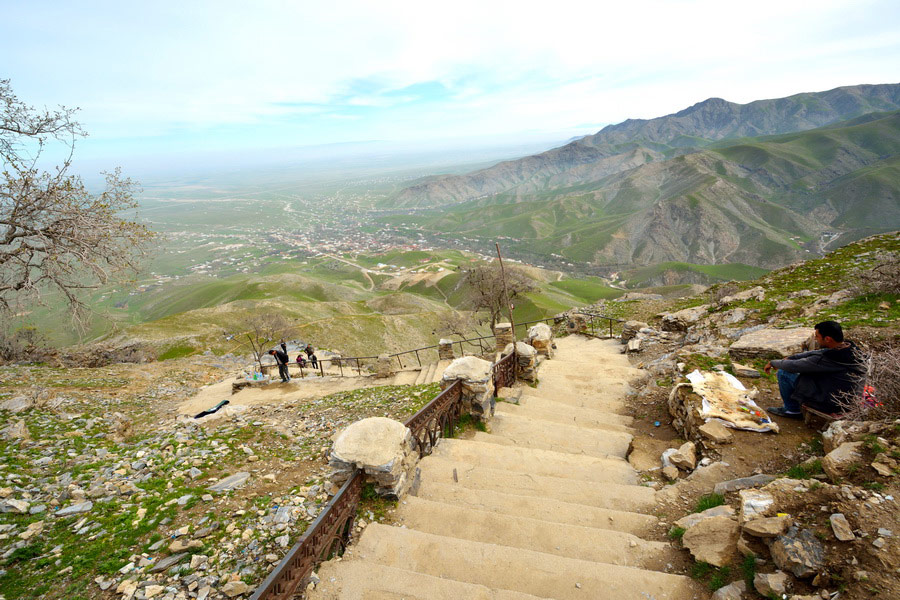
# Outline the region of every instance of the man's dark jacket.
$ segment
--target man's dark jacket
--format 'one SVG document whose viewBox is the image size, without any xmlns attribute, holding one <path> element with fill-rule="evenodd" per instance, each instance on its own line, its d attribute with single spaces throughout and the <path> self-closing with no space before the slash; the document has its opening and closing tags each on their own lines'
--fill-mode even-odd
<svg viewBox="0 0 900 600">
<path fill-rule="evenodd" d="M 829 414 L 842 412 L 841 401 L 846 402 L 844 395 L 855 393 L 859 389 L 863 367 L 858 357 L 858 349 L 851 341 L 848 346 L 843 348 L 823 349 L 796 354 L 784 359 L 771 361 L 772 366 L 787 372 L 800 374 L 793 392 L 791 398 L 799 403 Z"/>
<path fill-rule="evenodd" d="M 275 349 L 274 355 L 278 364 L 282 365 L 286 365 L 289 360 L 289 355 L 284 352 L 278 349 Z"/>
</svg>

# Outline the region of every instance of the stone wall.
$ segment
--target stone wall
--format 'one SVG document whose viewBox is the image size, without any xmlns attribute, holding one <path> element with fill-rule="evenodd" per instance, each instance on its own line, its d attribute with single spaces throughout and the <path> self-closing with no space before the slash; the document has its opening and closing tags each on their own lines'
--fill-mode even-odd
<svg viewBox="0 0 900 600">
<path fill-rule="evenodd" d="M 531 327 L 527 333 L 527 343 L 531 345 L 538 353 L 549 358 L 552 357 L 554 346 L 552 338 L 552 329 L 545 323 L 538 323 Z"/>
<path fill-rule="evenodd" d="M 463 412 L 471 414 L 484 422 L 493 416 L 495 402 L 492 366 L 491 362 L 472 356 L 466 356 L 454 360 L 444 372 L 441 381 L 441 389 L 446 389 L 458 380 L 462 381 Z"/>
<path fill-rule="evenodd" d="M 514 334 L 512 325 L 507 322 L 502 323 L 497 323 L 494 327 L 494 332 L 497 352 L 504 348 L 509 344 L 513 343 L 514 339 Z"/>
<path fill-rule="evenodd" d="M 439 341 L 438 348 L 439 360 L 454 360 L 453 344 L 452 340 L 446 339 L 440 339 Z"/>
<path fill-rule="evenodd" d="M 332 470 L 328 478 L 338 486 L 346 482 L 356 469 L 363 469 L 367 482 L 375 483 L 375 490 L 378 494 L 391 499 L 398 499 L 404 495 L 415 480 L 418 455 L 415 446 L 415 442 L 409 429 L 401 423 L 384 417 L 371 417 L 351 424 L 339 435 L 332 447 L 329 457 L 329 465 Z"/>
</svg>

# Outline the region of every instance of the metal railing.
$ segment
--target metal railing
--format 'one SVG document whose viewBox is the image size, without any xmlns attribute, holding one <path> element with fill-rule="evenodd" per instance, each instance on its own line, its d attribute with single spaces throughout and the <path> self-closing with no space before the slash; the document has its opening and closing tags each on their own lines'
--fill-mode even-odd
<svg viewBox="0 0 900 600">
<path fill-rule="evenodd" d="M 457 380 L 406 421 L 405 425 L 409 428 L 415 440 L 420 459 L 430 453 L 439 438 L 452 433 L 461 415 L 462 381 Z"/>
<path fill-rule="evenodd" d="M 364 474 L 358 469 L 326 505 L 301 538 L 294 544 L 285 557 L 256 590 L 249 600 L 287 600 L 293 597 L 308 584 L 313 570 L 322 562 L 343 553 L 349 543 L 363 486 Z M 457 380 L 418 411 L 405 422 L 415 440 L 420 458 L 430 453 L 439 438 L 452 434 L 460 418 L 462 409 L 462 382 Z M 506 387 L 515 380 L 515 355 L 514 351 L 492 365 L 494 383 Z"/>
<path fill-rule="evenodd" d="M 304 534 L 258 588 L 250 600 L 288 600 L 308 584 L 311 573 L 317 565 L 337 555 L 341 555 L 348 545 L 361 495 L 364 477 L 358 469 L 326 505 Z"/>
<path fill-rule="evenodd" d="M 614 337 L 613 330 L 613 323 L 624 323 L 624 320 L 588 311 L 573 311 L 573 314 L 578 314 L 584 316 L 589 317 L 590 321 L 591 334 L 595 337 L 601 337 L 596 334 L 595 326 L 595 319 L 608 321 L 608 330 L 610 338 Z"/>
</svg>

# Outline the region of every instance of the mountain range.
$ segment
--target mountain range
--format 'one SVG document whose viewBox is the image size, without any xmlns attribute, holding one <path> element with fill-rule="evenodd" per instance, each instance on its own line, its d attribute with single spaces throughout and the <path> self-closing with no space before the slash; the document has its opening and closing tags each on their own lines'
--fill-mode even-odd
<svg viewBox="0 0 900 600">
<path fill-rule="evenodd" d="M 413 183 L 385 202 L 384 206 L 409 211 L 386 220 L 415 224 L 429 231 L 484 238 L 508 237 L 510 249 L 532 256 L 552 256 L 612 271 L 673 261 L 698 264 L 740 263 L 771 269 L 865 236 L 900 228 L 898 159 L 900 138 L 900 84 L 854 86 L 738 105 L 715 97 L 670 115 L 648 120 L 629 120 L 546 152 L 462 175 L 436 176 Z"/>
</svg>

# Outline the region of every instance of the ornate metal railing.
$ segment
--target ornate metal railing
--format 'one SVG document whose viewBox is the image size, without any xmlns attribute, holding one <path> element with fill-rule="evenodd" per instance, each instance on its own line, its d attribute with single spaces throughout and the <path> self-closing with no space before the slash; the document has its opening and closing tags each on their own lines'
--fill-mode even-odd
<svg viewBox="0 0 900 600">
<path fill-rule="evenodd" d="M 510 387 L 515 380 L 516 358 L 515 350 L 500 359 L 492 365 L 493 378 L 495 390 L 498 390 L 503 387 Z"/>
<path fill-rule="evenodd" d="M 364 477 L 358 469 L 325 506 L 317 518 L 279 564 L 256 590 L 250 600 L 287 600 L 293 597 L 308 584 L 311 573 L 320 563 L 342 553 L 349 542 L 359 503 Z M 406 425 L 415 439 L 420 458 L 430 453 L 440 438 L 452 434 L 459 420 L 462 410 L 462 382 L 457 380 L 406 421 Z M 496 389 L 510 386 L 515 380 L 516 355 L 513 351 L 492 365 L 493 378 Z"/>
<path fill-rule="evenodd" d="M 285 557 L 253 594 L 250 600 L 288 600 L 307 585 L 311 574 L 318 564 L 342 553 L 349 542 L 362 490 L 364 477 L 358 469 L 326 505 L 296 544 L 290 549 Z"/>
<path fill-rule="evenodd" d="M 457 380 L 404 423 L 410 430 L 416 442 L 420 458 L 430 453 L 439 438 L 447 435 L 451 435 L 461 415 L 462 403 L 462 381 Z"/>
</svg>

